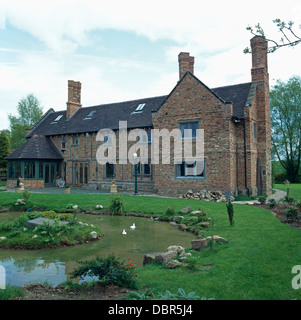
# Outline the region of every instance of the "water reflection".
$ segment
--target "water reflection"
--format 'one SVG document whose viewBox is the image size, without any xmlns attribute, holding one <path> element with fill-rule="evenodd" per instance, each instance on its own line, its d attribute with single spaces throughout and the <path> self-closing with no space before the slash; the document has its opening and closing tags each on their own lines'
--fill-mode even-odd
<svg viewBox="0 0 301 320">
<path fill-rule="evenodd" d="M 42 283 L 46 281 L 55 286 L 66 280 L 70 280 L 70 274 L 77 265 L 76 261 L 92 259 L 97 256 L 107 256 L 112 253 L 117 257 L 126 262 L 130 258 L 137 267 L 142 267 L 143 258 L 144 254 L 152 252 L 165 251 L 169 245 L 180 245 L 186 248 L 191 246 L 191 240 L 195 237 L 190 233 L 182 232 L 167 223 L 155 221 L 149 219 L 143 218 L 116 216 L 107 216 L 77 215 L 81 221 L 97 225 L 102 229 L 104 236 L 101 240 L 81 245 L 52 249 L 30 250 L 8 250 L 0 249 L 0 265 L 4 266 L 6 270 L 6 284 L 22 286 L 24 284 L 38 282 Z M 129 228 L 134 222 L 136 226 L 135 231 Z M 126 229 L 127 235 L 121 235 L 123 229 Z M 0 221 L 4 219 L 4 215 L 0 213 Z"/>
</svg>

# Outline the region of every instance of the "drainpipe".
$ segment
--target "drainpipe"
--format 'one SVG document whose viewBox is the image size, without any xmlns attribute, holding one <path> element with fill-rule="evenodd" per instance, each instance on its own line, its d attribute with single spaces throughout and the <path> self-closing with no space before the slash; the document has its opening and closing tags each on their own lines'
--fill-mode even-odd
<svg viewBox="0 0 301 320">
<path fill-rule="evenodd" d="M 246 128 L 245 119 L 241 120 L 243 121 L 244 129 L 244 149 L 245 165 L 245 188 L 247 191 L 247 196 L 250 196 L 250 191 L 247 185 L 247 158 L 246 141 Z"/>
</svg>

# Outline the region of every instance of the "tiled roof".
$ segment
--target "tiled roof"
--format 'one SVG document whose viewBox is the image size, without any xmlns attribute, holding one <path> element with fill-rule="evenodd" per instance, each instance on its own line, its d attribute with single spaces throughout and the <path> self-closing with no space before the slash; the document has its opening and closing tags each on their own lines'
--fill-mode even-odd
<svg viewBox="0 0 301 320">
<path fill-rule="evenodd" d="M 23 144 L 4 159 L 11 160 L 24 159 L 59 160 L 63 160 L 63 157 L 51 140 L 50 138 L 43 136 L 45 135 L 39 135 L 35 134 Z"/>
<path fill-rule="evenodd" d="M 161 96 L 159 97 L 155 97 L 123 102 L 87 107 L 80 108 L 70 119 L 66 119 L 66 111 L 54 112 L 49 114 L 47 118 L 45 119 L 32 129 L 28 136 L 30 136 L 34 133 L 40 133 L 46 135 L 46 136 L 51 135 L 70 134 L 90 132 L 97 132 L 101 129 L 109 128 L 110 129 L 119 129 L 119 121 L 127 121 L 128 128 L 137 128 L 152 127 L 152 111 L 156 111 L 166 99 L 166 96 Z M 145 104 L 141 112 L 135 112 L 136 108 L 141 104 Z M 88 116 L 92 111 L 96 111 L 89 120 Z M 63 116 L 56 122 L 55 121 L 59 115 Z"/>
<path fill-rule="evenodd" d="M 127 121 L 128 129 L 152 127 L 152 111 L 157 111 L 170 95 L 156 97 L 108 104 L 80 108 L 70 119 L 66 119 L 66 111 L 55 112 L 51 109 L 48 113 L 38 124 L 33 127 L 27 137 L 31 137 L 34 133 L 41 134 L 46 136 L 68 134 L 84 133 L 89 132 L 97 132 L 101 129 L 109 128 L 114 130 L 119 128 L 119 121 Z M 244 118 L 244 111 L 247 101 L 252 102 L 253 97 L 251 93 L 254 91 L 254 85 L 250 83 L 241 84 L 228 86 L 211 89 L 207 88 L 214 94 L 224 102 L 229 102 L 233 103 L 233 116 L 240 118 Z M 136 108 L 141 104 L 145 104 L 141 112 L 135 112 Z M 93 111 L 95 111 L 91 117 L 88 116 Z"/>
<path fill-rule="evenodd" d="M 240 118 L 244 118 L 244 107 L 246 106 L 247 102 L 250 97 L 250 91 L 252 87 L 252 90 L 254 86 L 250 83 L 245 83 L 243 84 L 234 85 L 216 88 L 211 89 L 214 93 L 221 97 L 224 101 L 228 101 L 233 103 L 233 116 Z"/>
</svg>

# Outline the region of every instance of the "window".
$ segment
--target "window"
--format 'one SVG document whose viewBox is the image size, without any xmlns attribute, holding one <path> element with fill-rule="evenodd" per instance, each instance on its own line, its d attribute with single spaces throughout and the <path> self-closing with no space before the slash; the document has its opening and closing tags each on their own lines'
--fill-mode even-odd
<svg viewBox="0 0 301 320">
<path fill-rule="evenodd" d="M 92 119 L 93 116 L 96 112 L 96 110 L 94 110 L 90 112 L 84 119 L 84 120 L 88 120 Z"/>
<path fill-rule="evenodd" d="M 135 111 L 137 112 L 138 111 L 142 111 L 145 105 L 145 103 L 141 104 L 139 104 Z"/>
<path fill-rule="evenodd" d="M 114 164 L 108 163 L 106 163 L 105 174 L 106 172 L 106 178 L 110 179 L 114 178 L 115 175 Z"/>
<path fill-rule="evenodd" d="M 132 114 L 139 113 L 141 113 L 142 112 L 144 107 L 146 104 L 147 103 L 141 103 L 143 104 L 139 104 L 135 110 L 136 111 L 132 112 Z"/>
<path fill-rule="evenodd" d="M 179 124 L 179 129 L 180 127 L 182 139 L 189 138 L 195 139 L 199 137 L 197 133 L 197 129 L 199 129 L 199 122 L 197 121 L 193 121 L 195 122 L 184 122 Z"/>
<path fill-rule="evenodd" d="M 30 179 L 35 178 L 35 162 L 25 162 L 24 165 L 24 178 L 26 179 Z"/>
<path fill-rule="evenodd" d="M 205 162 L 202 160 L 197 160 L 193 162 L 194 163 L 182 161 L 182 163 L 176 164 L 175 167 L 175 174 L 176 178 L 188 178 L 205 179 Z"/>
<path fill-rule="evenodd" d="M 151 165 L 148 163 L 141 164 L 139 161 L 137 164 L 137 174 L 138 176 L 142 175 L 147 176 L 151 175 Z M 135 164 L 133 164 L 132 167 L 132 174 L 134 177 L 135 173 Z"/>
<path fill-rule="evenodd" d="M 66 150 L 66 140 L 63 138 L 61 141 L 61 150 Z"/>
<path fill-rule="evenodd" d="M 78 145 L 79 142 L 78 135 L 74 136 L 73 137 L 73 144 Z"/>
<path fill-rule="evenodd" d="M 60 115 L 53 121 L 57 122 L 64 116 L 62 115 Z"/>
<path fill-rule="evenodd" d="M 257 124 L 254 120 L 253 125 L 253 134 L 254 140 L 257 140 Z"/>
<path fill-rule="evenodd" d="M 51 124 L 55 124 L 64 116 L 62 115 L 58 115 L 52 123 L 51 121 Z"/>
<path fill-rule="evenodd" d="M 40 179 L 44 178 L 43 167 L 43 163 L 40 163 L 39 166 L 39 175 L 38 175 Z"/>
<path fill-rule="evenodd" d="M 144 175 L 151 175 L 151 165 L 149 163 L 145 163 L 147 164 L 144 164 Z"/>
</svg>

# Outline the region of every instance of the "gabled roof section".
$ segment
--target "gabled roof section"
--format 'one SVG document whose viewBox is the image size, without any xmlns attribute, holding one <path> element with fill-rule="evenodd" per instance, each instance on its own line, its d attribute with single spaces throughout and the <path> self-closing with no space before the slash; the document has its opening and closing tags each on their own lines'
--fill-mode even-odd
<svg viewBox="0 0 301 320">
<path fill-rule="evenodd" d="M 45 135 L 40 135 L 34 134 L 31 138 L 5 158 L 7 160 L 21 160 L 25 159 L 30 160 L 30 159 L 53 160 L 63 160 L 63 156 L 53 143 L 50 138 L 43 136 Z"/>
<path fill-rule="evenodd" d="M 173 93 L 182 82 L 185 78 L 186 77 L 189 75 L 191 76 L 197 81 L 204 87 L 209 91 L 218 99 L 223 103 L 229 103 L 229 102 L 224 100 L 221 96 L 218 95 L 212 90 L 207 86 L 193 74 L 189 71 L 187 71 L 183 77 L 179 80 L 177 84 L 174 88 L 166 98 L 165 100 L 167 100 Z"/>
</svg>

